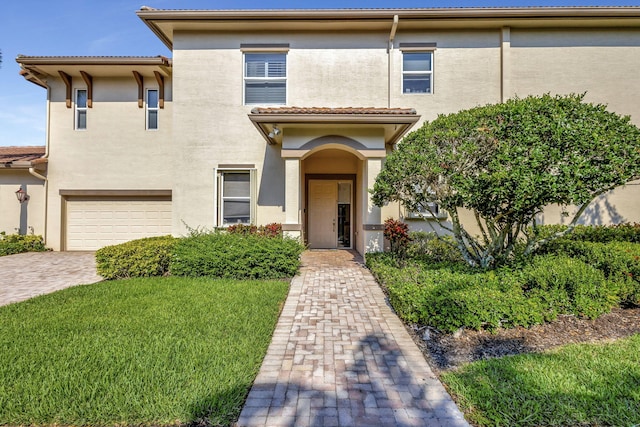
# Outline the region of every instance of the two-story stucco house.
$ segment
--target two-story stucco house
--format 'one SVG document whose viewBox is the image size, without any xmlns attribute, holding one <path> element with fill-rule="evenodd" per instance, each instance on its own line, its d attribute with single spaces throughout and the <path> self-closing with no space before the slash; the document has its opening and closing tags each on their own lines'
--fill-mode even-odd
<svg viewBox="0 0 640 427">
<path fill-rule="evenodd" d="M 587 92 L 587 101 L 608 104 L 610 109 L 640 122 L 640 8 L 550 8 L 279 10 L 160 10 L 144 7 L 136 14 L 172 50 L 172 57 L 70 57 L 18 56 L 24 78 L 47 89 L 47 141 L 39 204 L 43 220 L 34 231 L 45 234 L 47 245 L 57 250 L 83 250 L 156 234 L 184 235 L 189 227 L 214 227 L 237 223 L 281 223 L 288 234 L 302 236 L 311 248 L 352 248 L 361 253 L 383 247 L 382 222 L 386 217 L 401 217 L 421 228 L 421 224 L 398 206 L 374 207 L 368 193 L 388 154 L 406 133 L 441 114 L 529 94 Z M 593 223 L 640 221 L 639 186 L 629 185 L 603 196 L 590 210 L 587 220 Z M 560 220 L 559 212 L 549 209 L 544 218 L 548 222 Z"/>
</svg>

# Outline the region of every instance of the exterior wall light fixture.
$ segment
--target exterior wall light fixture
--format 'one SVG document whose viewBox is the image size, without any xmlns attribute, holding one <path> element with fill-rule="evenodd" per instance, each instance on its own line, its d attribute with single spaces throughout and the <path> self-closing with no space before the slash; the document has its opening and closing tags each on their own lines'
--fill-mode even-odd
<svg viewBox="0 0 640 427">
<path fill-rule="evenodd" d="M 20 189 L 15 192 L 17 199 L 19 202 L 21 204 L 29 200 L 30 197 L 29 196 L 23 188 L 21 187 Z"/>
<path fill-rule="evenodd" d="M 274 126 L 271 132 L 268 134 L 269 138 L 273 138 L 272 139 L 279 135 L 281 132 L 281 131 L 278 127 L 274 125 Z"/>
</svg>

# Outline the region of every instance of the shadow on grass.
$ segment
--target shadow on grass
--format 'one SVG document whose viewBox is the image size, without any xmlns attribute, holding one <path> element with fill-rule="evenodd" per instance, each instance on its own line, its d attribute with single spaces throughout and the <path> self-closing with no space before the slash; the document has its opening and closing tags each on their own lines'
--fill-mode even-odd
<svg viewBox="0 0 640 427">
<path fill-rule="evenodd" d="M 247 388 L 242 386 L 235 386 L 223 393 L 203 397 L 200 401 L 194 402 L 189 411 L 191 415 L 190 421 L 183 426 L 185 427 L 231 426 L 236 421 L 247 393 Z"/>
</svg>

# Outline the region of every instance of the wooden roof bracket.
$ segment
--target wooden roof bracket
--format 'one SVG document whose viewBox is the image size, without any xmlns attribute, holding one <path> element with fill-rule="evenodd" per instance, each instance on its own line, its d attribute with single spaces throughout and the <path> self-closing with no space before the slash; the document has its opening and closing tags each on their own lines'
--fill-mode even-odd
<svg viewBox="0 0 640 427">
<path fill-rule="evenodd" d="M 72 102 L 71 104 L 72 94 L 72 77 L 64 72 L 60 70 L 58 72 L 59 74 L 66 86 L 66 106 L 67 108 L 71 108 Z"/>
<path fill-rule="evenodd" d="M 84 71 L 80 71 L 80 73 L 87 86 L 87 106 L 88 108 L 92 108 L 93 88 L 92 80 L 92 76 Z"/>
<path fill-rule="evenodd" d="M 165 96 L 164 83 L 164 78 L 160 72 L 154 70 L 154 74 L 158 83 L 159 87 L 159 108 L 162 109 L 164 108 L 164 100 Z"/>
<path fill-rule="evenodd" d="M 144 93 L 144 79 L 142 75 L 138 72 L 136 71 L 132 71 L 133 74 L 138 86 L 138 106 L 139 108 L 143 108 Z"/>
</svg>

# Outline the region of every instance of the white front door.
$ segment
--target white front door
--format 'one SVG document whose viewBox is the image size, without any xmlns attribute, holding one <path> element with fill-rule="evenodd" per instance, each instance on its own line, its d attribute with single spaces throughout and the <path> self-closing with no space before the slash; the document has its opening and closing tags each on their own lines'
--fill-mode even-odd
<svg viewBox="0 0 640 427">
<path fill-rule="evenodd" d="M 311 179 L 308 184 L 308 242 L 310 249 L 327 248 L 331 249 L 340 248 L 351 248 L 352 229 L 351 224 L 353 215 L 352 210 L 352 180 L 325 180 Z"/>
<path fill-rule="evenodd" d="M 308 220 L 308 239 L 309 247 L 313 249 L 324 248 L 330 248 L 334 249 L 338 246 L 336 229 L 337 211 L 337 203 L 338 189 L 336 181 L 330 180 L 309 180 L 309 185 L 308 189 L 309 193 Z"/>
</svg>

